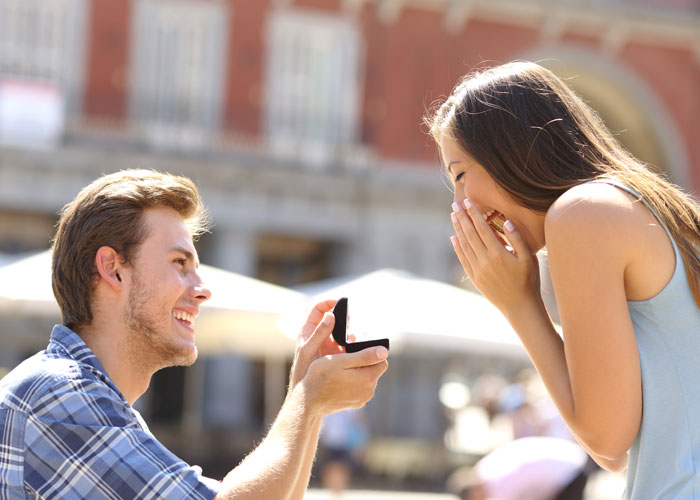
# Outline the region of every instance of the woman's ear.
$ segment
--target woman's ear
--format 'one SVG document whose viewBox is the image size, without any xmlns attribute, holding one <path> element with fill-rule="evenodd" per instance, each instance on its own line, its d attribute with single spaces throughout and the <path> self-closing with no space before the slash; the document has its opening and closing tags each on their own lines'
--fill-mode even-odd
<svg viewBox="0 0 700 500">
<path fill-rule="evenodd" d="M 101 279 L 105 281 L 109 286 L 115 290 L 121 290 L 122 286 L 122 279 L 119 272 L 123 270 L 123 268 L 121 256 L 112 247 L 106 246 L 102 246 L 97 250 L 95 259 L 97 271 Z"/>
</svg>

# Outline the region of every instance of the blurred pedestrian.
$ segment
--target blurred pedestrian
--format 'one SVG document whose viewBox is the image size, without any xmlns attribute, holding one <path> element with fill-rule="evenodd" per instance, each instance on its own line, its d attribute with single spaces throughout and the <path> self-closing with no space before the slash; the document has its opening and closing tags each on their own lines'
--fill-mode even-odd
<svg viewBox="0 0 700 500">
<path fill-rule="evenodd" d="M 700 498 L 700 399 L 697 388 L 700 352 L 700 207 L 698 202 L 636 159 L 615 140 L 592 109 L 550 71 L 532 62 L 515 62 L 467 75 L 428 121 L 454 188 L 452 221 L 456 234 L 451 240 L 461 264 L 476 288 L 502 311 L 520 337 L 553 400 L 575 437 L 601 466 L 616 472 L 628 467 L 626 497 L 639 500 Z M 559 336 L 542 302 L 536 253 L 545 247 L 564 336 Z"/>
<path fill-rule="evenodd" d="M 544 386 L 541 379 L 534 370 L 528 368 L 520 372 L 513 383 L 505 387 L 501 393 L 501 410 L 510 418 L 513 432 L 513 438 L 536 436 L 558 437 L 566 439 L 574 440 L 564 421 L 559 414 Z"/>
<path fill-rule="evenodd" d="M 514 439 L 537 436 L 543 436 L 547 434 L 547 423 L 540 414 L 538 408 L 533 400 L 531 392 L 529 388 L 533 374 L 530 370 L 524 370 L 519 373 L 514 382 L 504 387 L 500 394 L 500 408 L 503 413 L 509 417 L 511 423 L 513 436 Z"/>
<path fill-rule="evenodd" d="M 465 467 L 457 470 L 447 480 L 447 490 L 456 495 L 462 500 L 582 500 L 584 491 L 588 478 L 588 456 L 581 447 L 569 440 L 545 437 L 530 437 L 515 440 L 500 446 L 478 461 L 474 467 Z"/>
<path fill-rule="evenodd" d="M 489 422 L 492 422 L 501 411 L 501 404 L 500 397 L 506 383 L 502 376 L 492 373 L 482 373 L 476 380 L 473 387 L 472 394 L 473 403 L 485 410 L 488 416 Z"/>
<path fill-rule="evenodd" d="M 320 439 L 320 453 L 321 479 L 324 487 L 338 498 L 348 488 L 354 470 L 359 463 L 369 438 L 367 421 L 363 408 L 346 410 L 327 415 L 323 418 Z"/>
</svg>

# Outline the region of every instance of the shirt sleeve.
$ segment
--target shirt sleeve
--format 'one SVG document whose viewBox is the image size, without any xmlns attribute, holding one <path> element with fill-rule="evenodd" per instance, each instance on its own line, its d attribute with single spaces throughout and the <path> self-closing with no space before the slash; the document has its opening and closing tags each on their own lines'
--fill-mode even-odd
<svg viewBox="0 0 700 500">
<path fill-rule="evenodd" d="M 28 414 L 24 439 L 26 447 L 24 469 L 25 485 L 42 498 L 139 499 L 185 499 L 210 500 L 217 494 L 217 482 L 201 476 L 201 469 L 189 466 L 159 443 L 149 431 L 140 425 L 131 407 L 109 387 L 98 381 L 69 379 L 60 382 L 37 398 Z"/>
</svg>

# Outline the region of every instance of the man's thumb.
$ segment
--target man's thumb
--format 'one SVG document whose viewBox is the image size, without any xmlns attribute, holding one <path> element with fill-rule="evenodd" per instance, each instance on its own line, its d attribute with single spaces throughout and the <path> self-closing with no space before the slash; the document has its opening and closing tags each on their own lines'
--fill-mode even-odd
<svg viewBox="0 0 700 500">
<path fill-rule="evenodd" d="M 382 346 L 378 346 L 364 349 L 354 353 L 348 353 L 345 368 L 357 368 L 376 364 L 386 359 L 388 355 L 388 350 Z"/>
<path fill-rule="evenodd" d="M 332 312 L 325 312 L 322 321 L 317 325 L 312 334 L 307 340 L 305 344 L 314 352 L 321 347 L 323 341 L 331 334 L 335 321 L 334 316 Z"/>
</svg>

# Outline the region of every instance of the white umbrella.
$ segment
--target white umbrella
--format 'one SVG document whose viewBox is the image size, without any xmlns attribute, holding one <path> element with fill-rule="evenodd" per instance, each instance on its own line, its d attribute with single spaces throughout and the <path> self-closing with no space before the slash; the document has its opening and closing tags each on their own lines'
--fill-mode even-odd
<svg viewBox="0 0 700 500">
<path fill-rule="evenodd" d="M 282 319 L 290 316 L 292 311 L 296 314 L 307 311 L 307 297 L 300 292 L 214 267 L 202 264 L 199 270 L 204 282 L 213 292 L 212 298 L 203 304 L 200 316 L 197 320 L 197 345 L 202 352 L 232 351 L 244 354 L 271 357 L 286 357 L 294 353 L 296 331 L 282 325 Z M 301 323 L 294 326 L 299 329 Z"/>
<path fill-rule="evenodd" d="M 10 263 L 0 267 L 0 314 L 53 316 L 60 319 L 60 312 L 51 288 L 51 257 L 49 251 L 43 251 L 26 257 L 17 259 Z"/>
<path fill-rule="evenodd" d="M 0 252 L 0 266 L 2 266 L 8 264 L 13 261 L 17 259 L 17 256 L 12 254 L 8 254 Z"/>
<path fill-rule="evenodd" d="M 438 281 L 422 278 L 405 271 L 382 269 L 362 276 L 333 279 L 296 288 L 318 299 L 348 297 L 350 321 L 349 331 L 357 336 L 357 340 L 389 337 L 392 351 L 412 350 L 487 354 L 525 359 L 526 353 L 516 334 L 502 314 L 481 295 Z"/>
<path fill-rule="evenodd" d="M 202 353 L 235 352 L 251 355 L 286 356 L 294 351 L 294 338 L 290 335 L 283 335 L 279 322 L 281 315 L 289 310 L 307 307 L 305 297 L 301 293 L 207 265 L 200 265 L 200 273 L 204 281 L 213 292 L 212 299 L 206 302 L 197 321 L 197 345 Z M 0 267 L 0 316 L 12 319 L 12 329 L 2 328 L 6 333 L 11 331 L 15 335 L 25 334 L 16 330 L 24 322 L 28 330 L 35 330 L 37 318 L 45 323 L 60 322 L 60 311 L 51 289 L 51 252 L 47 250 Z M 40 335 L 48 340 L 48 332 L 32 332 Z"/>
</svg>

